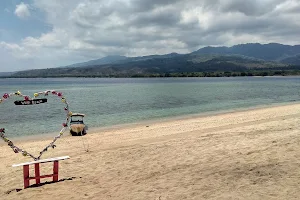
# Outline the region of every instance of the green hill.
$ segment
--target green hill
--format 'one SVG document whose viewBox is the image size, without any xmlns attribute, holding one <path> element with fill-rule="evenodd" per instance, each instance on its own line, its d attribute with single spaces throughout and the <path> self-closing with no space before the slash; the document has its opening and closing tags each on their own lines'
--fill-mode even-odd
<svg viewBox="0 0 300 200">
<path fill-rule="evenodd" d="M 102 77 L 136 77 L 169 76 L 204 76 L 208 75 L 212 76 L 247 75 L 297 75 L 300 64 L 300 45 L 293 46 L 278 44 L 248 44 L 236 45 L 232 47 L 206 47 L 188 54 L 180 54 L 174 53 L 163 55 L 153 55 L 137 57 L 113 56 L 109 56 L 101 59 L 75 64 L 69 66 L 56 68 L 28 70 L 14 73 L 11 77 Z"/>
</svg>

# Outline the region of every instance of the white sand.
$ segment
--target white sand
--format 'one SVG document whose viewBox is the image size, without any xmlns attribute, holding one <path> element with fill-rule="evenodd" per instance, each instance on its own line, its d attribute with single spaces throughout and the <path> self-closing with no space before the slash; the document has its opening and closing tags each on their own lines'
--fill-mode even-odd
<svg viewBox="0 0 300 200">
<path fill-rule="evenodd" d="M 57 148 L 49 150 L 43 158 L 69 155 L 71 159 L 60 162 L 60 179 L 75 177 L 73 179 L 26 189 L 16 193 L 15 189 L 23 189 L 22 168 L 11 168 L 12 164 L 30 161 L 30 159 L 14 153 L 2 140 L 0 144 L 1 158 L 0 171 L 0 199 L 65 199 L 113 199 L 136 200 L 146 199 L 161 200 L 172 199 L 176 200 L 189 199 L 299 199 L 300 195 L 300 132 L 299 128 L 300 116 L 300 104 L 290 105 L 236 112 L 211 116 L 197 117 L 164 121 L 104 130 L 97 133 L 90 133 L 82 138 L 67 136 L 57 142 Z M 19 146 L 37 154 L 51 140 L 40 140 L 38 141 L 18 141 Z M 42 174 L 51 172 L 50 164 L 42 165 Z M 86 146 L 89 145 L 89 152 L 84 152 L 83 141 Z M 42 182 L 52 180 L 42 178 Z"/>
</svg>

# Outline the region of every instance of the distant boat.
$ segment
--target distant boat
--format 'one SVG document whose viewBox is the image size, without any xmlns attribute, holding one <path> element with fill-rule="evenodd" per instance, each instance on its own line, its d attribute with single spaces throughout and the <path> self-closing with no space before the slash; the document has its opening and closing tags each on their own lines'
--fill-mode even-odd
<svg viewBox="0 0 300 200">
<path fill-rule="evenodd" d="M 87 126 L 85 125 L 83 121 L 83 116 L 84 118 L 85 114 L 78 113 L 74 113 L 71 115 L 70 126 L 70 132 L 72 136 L 82 136 L 87 134 L 86 129 L 87 131 Z"/>
<path fill-rule="evenodd" d="M 19 100 L 14 102 L 15 105 L 34 105 L 44 103 L 48 102 L 47 101 L 47 99 L 45 98 L 43 98 L 41 99 L 24 100 Z"/>
</svg>

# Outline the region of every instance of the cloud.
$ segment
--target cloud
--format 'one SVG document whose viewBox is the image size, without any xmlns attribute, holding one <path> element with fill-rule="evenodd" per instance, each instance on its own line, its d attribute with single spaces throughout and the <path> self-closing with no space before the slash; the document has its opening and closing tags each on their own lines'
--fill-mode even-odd
<svg viewBox="0 0 300 200">
<path fill-rule="evenodd" d="M 28 4 L 24 4 L 22 1 L 20 4 L 16 5 L 16 8 L 14 13 L 20 18 L 23 19 L 27 18 L 31 15 L 30 13 Z"/>
<path fill-rule="evenodd" d="M 27 37 L 15 44 L 3 43 L 0 47 L 9 49 L 12 54 L 19 59 L 27 59 L 50 60 L 50 64 L 54 67 L 63 65 L 63 63 L 73 63 L 101 57 L 108 55 L 116 55 L 137 56 L 153 54 L 163 54 L 172 52 L 187 53 L 208 45 L 220 46 L 225 45 L 233 45 L 241 43 L 256 42 L 264 43 L 275 42 L 287 44 L 299 44 L 300 20 L 300 1 L 296 0 L 177 0 L 155 0 L 151 1 L 145 0 L 51 0 L 34 0 L 30 7 L 41 12 L 45 15 L 46 23 L 53 27 L 52 31 L 42 34 L 38 37 Z M 17 6 L 15 13 L 20 17 L 30 17 L 29 5 L 22 3 Z M 36 68 L 43 67 L 35 65 Z"/>
<path fill-rule="evenodd" d="M 12 43 L 0 42 L 0 47 L 3 49 L 7 50 L 7 51 L 12 53 L 15 57 L 20 58 L 25 58 L 29 56 L 29 54 L 27 53 L 25 48 L 17 44 Z"/>
<path fill-rule="evenodd" d="M 22 45 L 27 47 L 36 48 L 63 48 L 65 44 L 66 46 L 66 42 L 68 39 L 68 35 L 66 31 L 61 29 L 53 29 L 52 32 L 44 34 L 43 34 L 38 38 L 30 37 L 26 37 L 26 38 L 22 40 Z"/>
<path fill-rule="evenodd" d="M 254 0 L 248 1 L 232 0 L 228 0 L 221 4 L 221 10 L 225 12 L 239 12 L 247 16 L 259 16 L 267 14 L 269 12 L 273 11 L 276 6 L 281 2 L 283 1 L 279 0 Z"/>
</svg>

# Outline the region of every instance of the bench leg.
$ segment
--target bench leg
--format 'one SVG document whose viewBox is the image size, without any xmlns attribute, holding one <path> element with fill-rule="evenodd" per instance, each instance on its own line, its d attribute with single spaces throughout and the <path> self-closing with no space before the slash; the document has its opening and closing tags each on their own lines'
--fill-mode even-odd
<svg viewBox="0 0 300 200">
<path fill-rule="evenodd" d="M 59 162 L 58 161 L 54 161 L 53 170 L 53 182 L 59 181 L 58 180 L 58 176 L 59 166 Z"/>
<path fill-rule="evenodd" d="M 35 163 L 35 176 L 36 184 L 40 184 L 40 170 L 39 163 Z"/>
<path fill-rule="evenodd" d="M 29 177 L 29 165 L 24 165 L 23 167 L 23 171 L 24 185 L 24 189 L 28 187 L 29 187 L 30 182 Z"/>
</svg>

